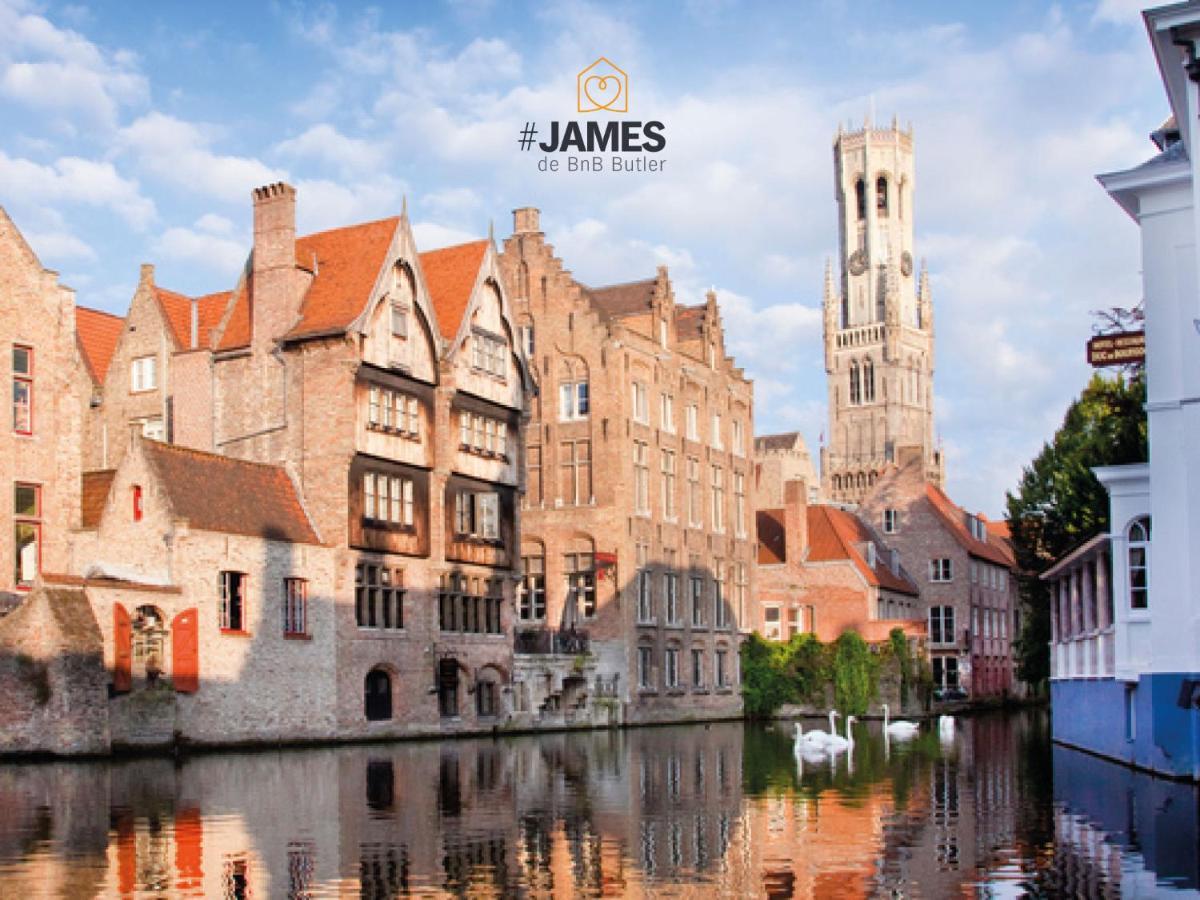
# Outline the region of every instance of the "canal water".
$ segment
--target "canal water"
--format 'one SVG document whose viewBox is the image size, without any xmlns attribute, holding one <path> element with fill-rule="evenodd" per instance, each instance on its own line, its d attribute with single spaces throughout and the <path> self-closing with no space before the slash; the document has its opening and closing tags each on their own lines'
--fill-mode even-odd
<svg viewBox="0 0 1200 900">
<path fill-rule="evenodd" d="M 794 753 L 792 726 L 729 723 L 597 732 L 197 756 L 178 763 L 168 759 L 0 765 L 0 897 L 181 896 L 211 897 L 572 896 L 774 897 L 1153 896 L 1196 893 L 1200 878 L 1197 792 L 1050 744 L 1046 715 L 1040 711 L 961 718 L 952 737 L 926 731 L 910 742 L 886 741 L 876 721 L 856 725 L 852 751 L 832 759 Z"/>
</svg>

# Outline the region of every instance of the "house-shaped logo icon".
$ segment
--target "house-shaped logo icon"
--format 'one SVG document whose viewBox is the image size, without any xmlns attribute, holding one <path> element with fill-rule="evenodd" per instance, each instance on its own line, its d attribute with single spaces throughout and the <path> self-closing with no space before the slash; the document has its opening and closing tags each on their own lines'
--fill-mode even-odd
<svg viewBox="0 0 1200 900">
<path fill-rule="evenodd" d="M 605 57 L 600 57 L 579 73 L 577 80 L 577 108 L 580 113 L 589 113 L 603 111 L 624 113 L 628 111 L 628 77 L 626 73 Z"/>
</svg>

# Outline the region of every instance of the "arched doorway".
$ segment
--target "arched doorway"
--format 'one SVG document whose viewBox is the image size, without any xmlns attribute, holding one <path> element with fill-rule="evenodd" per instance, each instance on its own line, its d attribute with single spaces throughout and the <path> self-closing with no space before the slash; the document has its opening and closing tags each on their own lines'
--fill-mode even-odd
<svg viewBox="0 0 1200 900">
<path fill-rule="evenodd" d="M 392 700 L 391 679 L 389 674 L 385 669 L 378 668 L 370 670 L 364 681 L 364 713 L 369 721 L 389 720 L 393 717 L 392 708 Z"/>
</svg>

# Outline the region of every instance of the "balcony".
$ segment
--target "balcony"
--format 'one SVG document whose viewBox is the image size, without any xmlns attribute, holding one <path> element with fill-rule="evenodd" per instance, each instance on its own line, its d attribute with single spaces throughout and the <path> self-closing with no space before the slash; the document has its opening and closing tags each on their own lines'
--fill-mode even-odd
<svg viewBox="0 0 1200 900">
<path fill-rule="evenodd" d="M 587 632 L 574 629 L 533 628 L 535 629 L 517 629 L 514 634 L 514 653 L 519 654 L 542 655 L 577 655 L 589 652 L 589 638 Z"/>
</svg>

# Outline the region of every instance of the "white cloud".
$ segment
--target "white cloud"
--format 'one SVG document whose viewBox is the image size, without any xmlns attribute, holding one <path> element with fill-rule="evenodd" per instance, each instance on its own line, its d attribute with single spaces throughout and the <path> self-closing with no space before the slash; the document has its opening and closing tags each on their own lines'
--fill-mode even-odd
<svg viewBox="0 0 1200 900">
<path fill-rule="evenodd" d="M 42 263 L 52 268 L 57 261 L 64 260 L 91 262 L 98 258 L 96 251 L 88 244 L 77 236 L 67 232 L 59 231 L 42 232 L 25 230 L 24 235 Z"/>
<path fill-rule="evenodd" d="M 405 185 L 395 179 L 385 176 L 379 176 L 362 182 L 347 184 L 321 179 L 304 179 L 296 182 L 298 227 L 301 232 L 319 231 L 400 214 Z"/>
<path fill-rule="evenodd" d="M 156 111 L 144 115 L 119 132 L 117 143 L 123 151 L 135 157 L 143 170 L 179 188 L 230 203 L 247 204 L 254 188 L 287 178 L 286 172 L 268 166 L 256 158 L 215 153 L 210 148 L 211 140 L 201 126 Z"/>
<path fill-rule="evenodd" d="M 141 195 L 138 183 L 120 175 L 112 164 L 74 157 L 62 157 L 50 165 L 42 165 L 23 158 L 10 157 L 0 150 L 0 195 L 19 199 L 32 204 L 51 202 L 69 205 L 84 205 L 112 209 L 135 229 L 142 230 L 156 217 L 154 202 Z"/>
<path fill-rule="evenodd" d="M 171 227 L 156 239 L 152 249 L 155 254 L 171 261 L 193 263 L 203 266 L 219 281 L 230 282 L 237 277 L 245 262 L 248 253 L 249 239 L 242 241 L 214 234 L 198 222 L 194 228 Z"/>
<path fill-rule="evenodd" d="M 414 239 L 420 252 L 478 240 L 483 236 L 479 233 L 446 227 L 438 223 L 423 221 L 413 223 L 412 227 Z"/>
<path fill-rule="evenodd" d="M 313 161 L 329 165 L 343 173 L 372 171 L 383 165 L 386 159 L 385 147 L 364 140 L 347 137 L 326 122 L 311 127 L 297 137 L 286 140 L 276 145 L 275 152 L 287 158 Z"/>
</svg>

